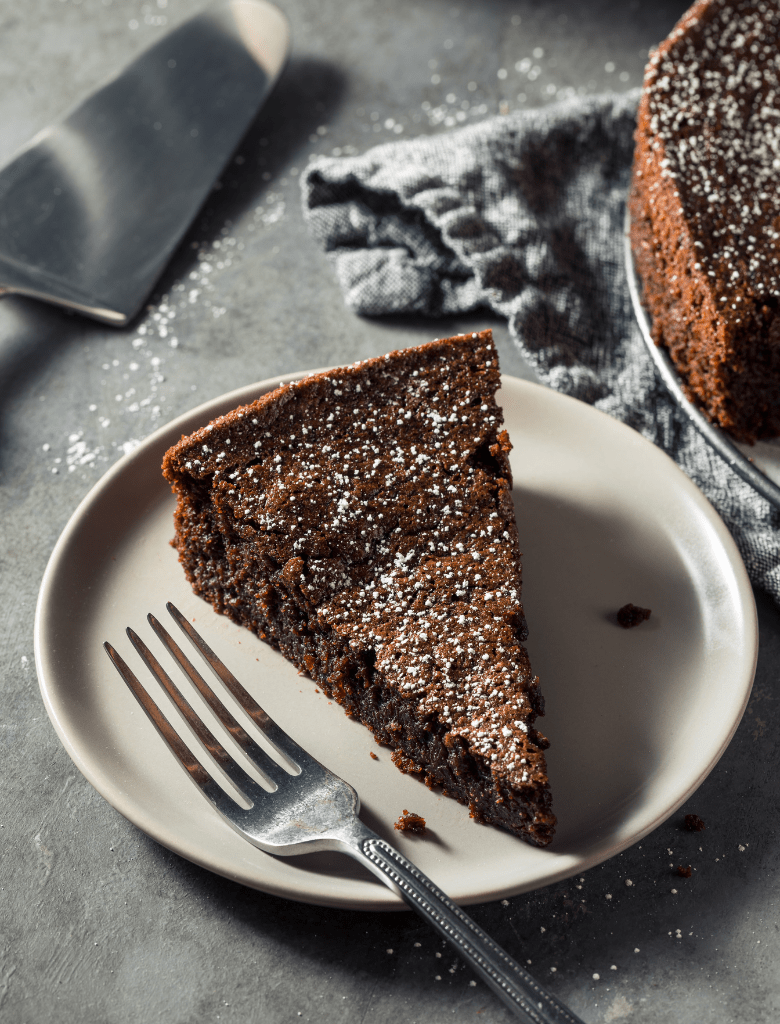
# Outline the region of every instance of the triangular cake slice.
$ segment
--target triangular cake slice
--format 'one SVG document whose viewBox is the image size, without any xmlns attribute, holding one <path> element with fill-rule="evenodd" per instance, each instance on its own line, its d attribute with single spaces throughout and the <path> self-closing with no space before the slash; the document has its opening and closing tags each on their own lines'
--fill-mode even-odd
<svg viewBox="0 0 780 1024">
<path fill-rule="evenodd" d="M 521 597 L 521 565 L 510 487 L 509 442 L 495 395 L 500 382 L 497 354 L 489 331 L 441 340 L 319 374 L 282 387 L 218 419 L 180 442 L 167 453 L 162 467 L 178 498 L 175 545 L 193 589 L 220 611 L 268 641 L 393 750 L 394 764 L 468 805 L 474 819 L 499 825 L 538 845 L 547 845 L 554 829 L 544 754 L 547 742 L 533 725 L 544 705 L 523 644 L 526 633 Z"/>
</svg>

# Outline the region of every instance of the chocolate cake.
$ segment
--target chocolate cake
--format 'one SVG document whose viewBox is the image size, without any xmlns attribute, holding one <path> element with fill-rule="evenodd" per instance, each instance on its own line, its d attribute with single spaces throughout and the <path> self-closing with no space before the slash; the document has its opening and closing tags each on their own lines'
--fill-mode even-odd
<svg viewBox="0 0 780 1024">
<path fill-rule="evenodd" d="M 617 623 L 626 629 L 634 627 L 649 619 L 651 614 L 651 610 L 628 603 L 620 608 L 617 613 Z"/>
<path fill-rule="evenodd" d="M 404 808 L 402 815 L 394 824 L 394 828 L 399 831 L 406 832 L 410 832 L 421 835 L 426 834 L 426 820 L 421 816 Z"/>
<path fill-rule="evenodd" d="M 280 388 L 210 423 L 166 452 L 162 469 L 177 496 L 175 547 L 194 590 L 220 611 L 269 642 L 392 749 L 395 765 L 467 804 L 474 819 L 502 826 L 536 845 L 547 845 L 554 831 L 544 753 L 548 741 L 534 728 L 544 703 L 523 645 L 526 633 L 522 604 L 520 554 L 510 490 L 509 442 L 494 395 L 499 385 L 498 359 L 489 331 L 434 342 L 303 379 Z"/>
<path fill-rule="evenodd" d="M 632 248 L 656 342 L 668 350 L 689 395 L 711 419 L 744 443 L 780 434 L 780 70 L 780 9 L 776 1 L 698 0 L 684 16 L 669 37 L 650 57 L 639 111 L 630 205 Z"/>
</svg>

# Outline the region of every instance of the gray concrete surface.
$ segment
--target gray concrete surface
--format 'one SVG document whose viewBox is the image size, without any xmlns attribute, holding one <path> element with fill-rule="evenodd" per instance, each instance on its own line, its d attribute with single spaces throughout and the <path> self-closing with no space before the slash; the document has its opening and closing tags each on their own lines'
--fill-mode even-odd
<svg viewBox="0 0 780 1024">
<path fill-rule="evenodd" d="M 167 853 L 117 814 L 83 779 L 56 739 L 39 697 L 33 662 L 32 623 L 38 587 L 53 544 L 78 502 L 122 452 L 157 426 L 211 396 L 276 373 L 358 359 L 486 321 L 485 316 L 443 323 L 359 320 L 345 310 L 330 268 L 301 223 L 297 176 L 312 154 L 359 151 L 390 138 L 442 131 L 500 110 L 547 103 L 570 90 L 624 89 L 639 84 L 648 47 L 666 34 L 686 4 L 607 0 L 285 0 L 295 39 L 293 58 L 278 88 L 169 269 L 149 310 L 128 330 L 114 331 L 16 297 L 0 300 L 0 457 L 2 713 L 0 723 L 0 1020 L 10 1024 L 184 1022 L 381 1022 L 509 1021 L 509 1015 L 411 914 L 376 915 L 311 908 L 243 889 Z M 708 824 L 703 834 L 684 832 L 680 813 L 631 850 L 582 877 L 507 902 L 473 908 L 476 919 L 589 1022 L 774 1022 L 780 1017 L 778 812 L 780 621 L 777 609 L 759 593 L 761 649 L 755 688 L 745 719 L 724 758 L 683 811 L 697 812 Z M 0 161 L 170 26 L 197 10 L 196 0 L 3 0 L 0 4 Z M 501 323 L 494 323 L 506 372 L 526 373 Z M 678 879 L 669 868 L 679 862 L 696 866 L 691 880 Z"/>
</svg>

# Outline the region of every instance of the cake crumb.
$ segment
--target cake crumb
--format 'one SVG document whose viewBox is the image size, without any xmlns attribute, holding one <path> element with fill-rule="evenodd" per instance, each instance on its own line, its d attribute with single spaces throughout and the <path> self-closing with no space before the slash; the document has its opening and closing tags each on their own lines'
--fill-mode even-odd
<svg viewBox="0 0 780 1024">
<path fill-rule="evenodd" d="M 378 760 L 378 756 L 372 751 L 370 751 L 370 757 L 374 760 Z"/>
<path fill-rule="evenodd" d="M 696 832 L 704 830 L 706 826 L 703 820 L 698 816 L 694 814 L 686 814 L 684 818 L 684 826 L 686 830 Z"/>
<path fill-rule="evenodd" d="M 627 629 L 638 625 L 650 618 L 651 610 L 628 603 L 619 609 L 617 613 L 617 621 L 622 627 Z"/>
<path fill-rule="evenodd" d="M 690 865 L 686 866 L 678 865 L 677 870 L 677 876 L 685 878 L 690 878 L 692 875 L 692 869 Z"/>
<path fill-rule="evenodd" d="M 424 834 L 426 831 L 426 822 L 423 817 L 408 810 L 404 809 L 402 814 L 394 825 L 394 829 L 404 832 L 411 832 L 417 834 Z"/>
</svg>

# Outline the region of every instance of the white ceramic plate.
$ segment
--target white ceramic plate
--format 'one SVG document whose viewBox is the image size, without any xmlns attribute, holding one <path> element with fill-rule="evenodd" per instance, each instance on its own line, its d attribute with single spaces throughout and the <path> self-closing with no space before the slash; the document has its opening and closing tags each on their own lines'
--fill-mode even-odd
<svg viewBox="0 0 780 1024">
<path fill-rule="evenodd" d="M 700 784 L 724 751 L 745 709 L 755 669 L 757 633 L 753 595 L 736 546 L 713 509 L 667 456 L 626 427 L 580 402 L 518 379 L 504 378 L 500 397 L 513 445 L 514 494 L 524 563 L 524 601 L 530 630 L 529 653 L 546 695 L 548 714 L 541 723 L 551 742 L 548 764 L 559 828 L 552 846 L 540 851 L 498 829 L 473 823 L 464 807 L 394 769 L 388 753 L 269 646 L 225 619 L 192 594 L 171 547 L 173 498 L 159 471 L 162 455 L 181 435 L 275 387 L 286 377 L 253 385 L 206 404 L 158 431 L 108 472 L 78 508 L 52 554 L 40 591 L 35 634 L 36 661 L 43 698 L 52 722 L 76 766 L 112 805 L 161 844 L 214 872 L 271 893 L 317 904 L 366 909 L 399 909 L 401 900 L 342 855 L 313 855 L 284 860 L 265 855 L 237 836 L 195 789 L 153 730 L 101 648 L 107 638 L 146 679 L 147 675 L 123 631 L 130 624 L 158 649 L 144 616 L 151 610 L 165 622 L 165 601 L 175 602 L 275 719 L 309 750 L 359 790 L 365 823 L 396 844 L 458 902 L 466 904 L 510 896 L 583 871 L 633 844 L 674 812 Z M 627 601 L 653 609 L 651 620 L 630 631 L 617 626 L 614 612 Z M 406 837 L 392 828 L 405 807 L 427 818 L 430 838 Z"/>
</svg>

